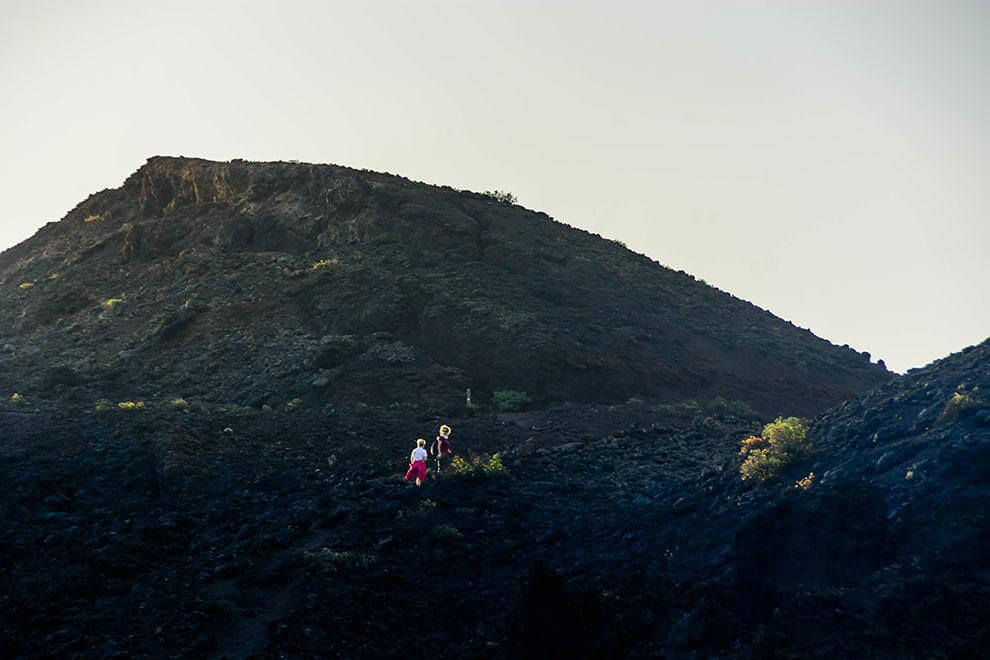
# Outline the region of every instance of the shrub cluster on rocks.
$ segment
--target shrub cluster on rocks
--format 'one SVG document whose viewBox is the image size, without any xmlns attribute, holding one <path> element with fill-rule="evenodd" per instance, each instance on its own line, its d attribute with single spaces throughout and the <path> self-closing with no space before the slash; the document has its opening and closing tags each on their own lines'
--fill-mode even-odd
<svg viewBox="0 0 990 660">
<path fill-rule="evenodd" d="M 509 412 L 518 411 L 531 402 L 530 398 L 526 392 L 513 390 L 500 390 L 494 392 L 492 399 L 494 407 L 498 410 L 504 412 Z"/>
<path fill-rule="evenodd" d="M 775 477 L 785 468 L 809 453 L 810 446 L 806 441 L 807 427 L 804 421 L 796 417 L 778 418 L 765 426 L 760 436 L 749 436 L 741 442 L 740 453 L 745 459 L 740 467 L 740 472 L 743 480 L 752 480 L 763 482 Z"/>
<path fill-rule="evenodd" d="M 501 453 L 497 452 L 486 458 L 477 455 L 467 459 L 460 456 L 454 456 L 451 463 L 454 473 L 460 475 L 466 476 L 489 475 L 501 472 L 505 469 L 503 458 Z"/>
</svg>

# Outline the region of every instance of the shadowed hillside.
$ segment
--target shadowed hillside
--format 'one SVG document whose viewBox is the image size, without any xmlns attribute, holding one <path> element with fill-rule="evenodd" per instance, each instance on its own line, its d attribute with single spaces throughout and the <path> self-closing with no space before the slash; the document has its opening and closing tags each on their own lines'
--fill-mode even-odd
<svg viewBox="0 0 990 660">
<path fill-rule="evenodd" d="M 97 399 L 150 401 L 177 398 L 262 408 L 300 399 L 309 407 L 351 402 L 460 408 L 466 386 L 485 404 L 494 390 L 524 390 L 536 404 L 567 401 L 623 402 L 632 397 L 674 401 L 720 397 L 741 400 L 763 413 L 816 413 L 890 377 L 864 354 L 836 346 L 680 272 L 672 271 L 615 243 L 551 220 L 548 216 L 478 194 L 411 182 L 401 177 L 325 165 L 231 162 L 155 157 L 117 188 L 97 193 L 32 238 L 0 255 L 0 371 L 5 391 L 90 405 Z"/>
</svg>

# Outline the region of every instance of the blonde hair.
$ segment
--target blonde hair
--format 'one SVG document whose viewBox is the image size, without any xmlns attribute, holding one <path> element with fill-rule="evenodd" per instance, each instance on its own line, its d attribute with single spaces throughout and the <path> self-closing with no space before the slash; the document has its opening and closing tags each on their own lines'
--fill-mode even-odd
<svg viewBox="0 0 990 660">
<path fill-rule="evenodd" d="M 419 438 L 421 439 L 417 439 L 417 446 L 420 447 L 424 447 L 426 443 L 425 439 Z"/>
<path fill-rule="evenodd" d="M 445 424 L 440 426 L 439 433 L 441 435 L 445 435 L 443 436 L 450 435 L 452 431 L 452 429 L 447 425 Z"/>
</svg>

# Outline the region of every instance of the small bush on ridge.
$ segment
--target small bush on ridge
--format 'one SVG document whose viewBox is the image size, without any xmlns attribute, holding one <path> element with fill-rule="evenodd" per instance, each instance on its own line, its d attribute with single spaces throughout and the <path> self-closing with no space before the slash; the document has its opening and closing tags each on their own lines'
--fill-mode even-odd
<svg viewBox="0 0 990 660">
<path fill-rule="evenodd" d="M 485 191 L 484 194 L 503 204 L 515 204 L 518 202 L 518 198 L 510 192 L 506 191 L 500 191 L 496 189 L 496 190 Z"/>
</svg>

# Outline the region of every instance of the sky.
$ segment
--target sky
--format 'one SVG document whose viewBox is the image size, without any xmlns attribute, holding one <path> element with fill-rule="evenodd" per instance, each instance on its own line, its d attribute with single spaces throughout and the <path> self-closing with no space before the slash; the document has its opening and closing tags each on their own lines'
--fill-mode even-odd
<svg viewBox="0 0 990 660">
<path fill-rule="evenodd" d="M 115 0 L 0 0 L 0 250 L 15 245 L 98 190 L 116 187 L 152 155 L 324 162 L 401 174 L 412 179 L 464 189 L 511 191 L 525 205 L 569 224 L 617 240 L 667 266 L 685 271 L 831 341 L 867 351 L 896 372 L 920 366 L 990 336 L 990 45 L 990 3 L 943 0 L 624 2 L 463 0 L 134 2 Z"/>
</svg>

